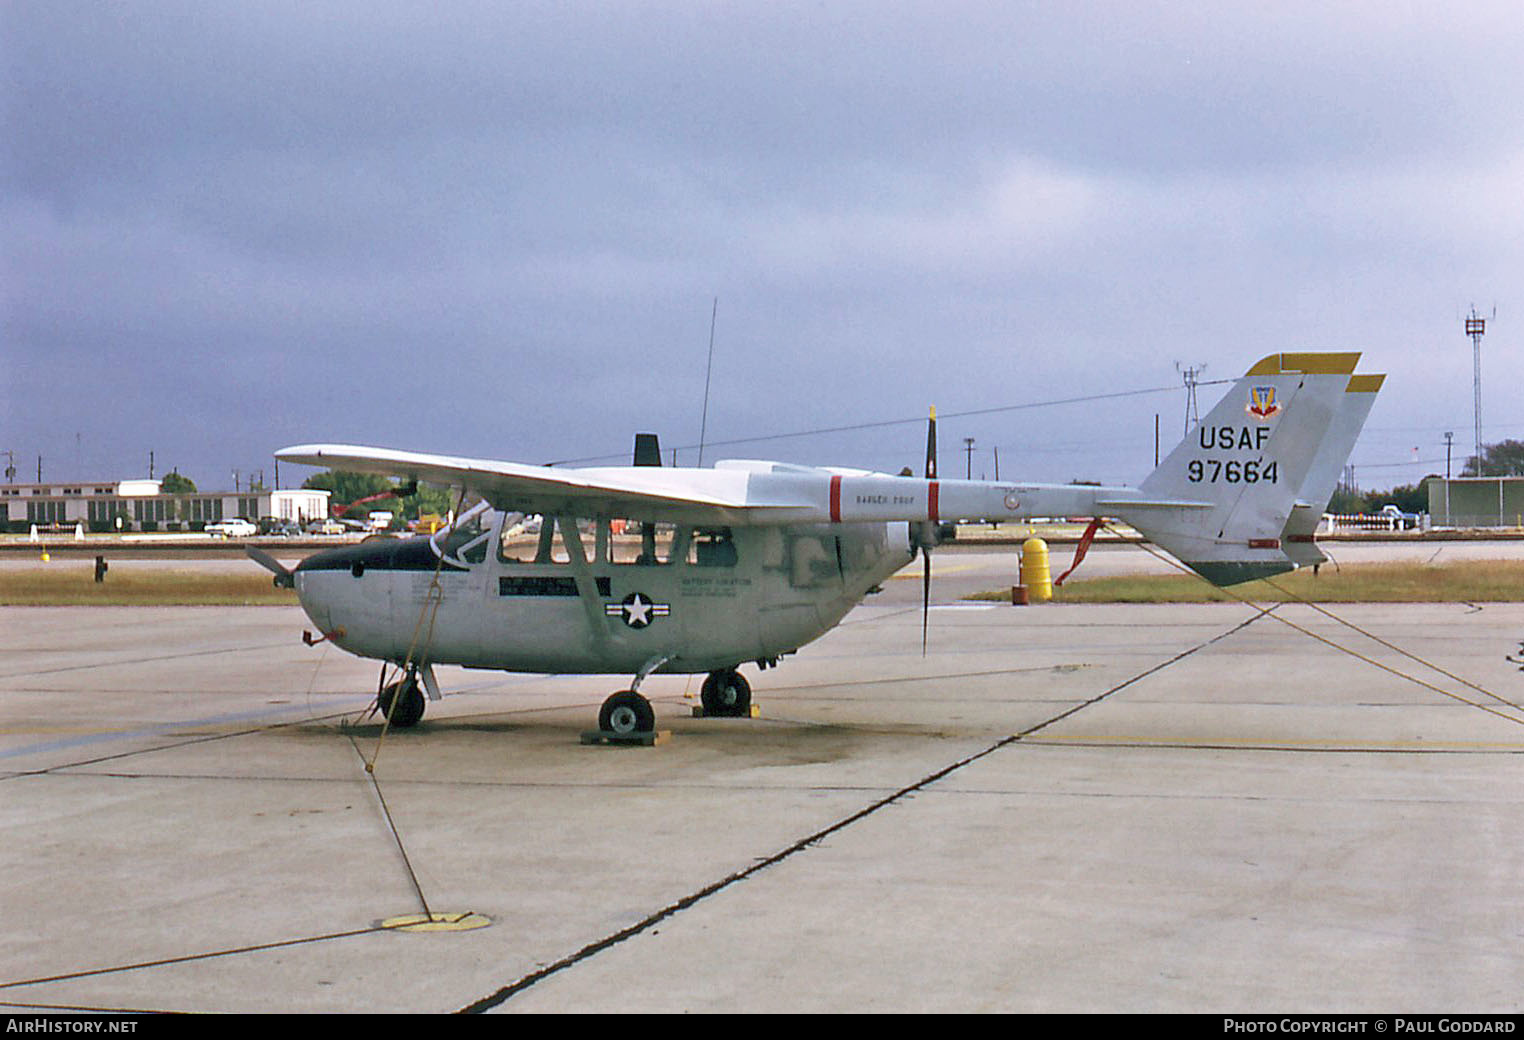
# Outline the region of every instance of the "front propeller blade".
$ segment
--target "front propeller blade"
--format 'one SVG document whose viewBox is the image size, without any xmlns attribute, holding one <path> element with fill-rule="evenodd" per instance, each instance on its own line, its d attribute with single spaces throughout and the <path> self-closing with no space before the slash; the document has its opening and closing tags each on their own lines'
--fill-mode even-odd
<svg viewBox="0 0 1524 1040">
<path fill-rule="evenodd" d="M 923 583 L 922 652 L 924 657 L 927 651 L 928 639 L 929 604 L 931 584 L 931 556 L 929 547 L 923 545 L 922 549 L 923 569 Z"/>
<path fill-rule="evenodd" d="M 261 549 L 251 546 L 245 546 L 245 552 L 254 561 L 275 575 L 275 586 L 286 588 L 294 588 L 294 577 L 293 572 L 278 561 L 270 554 Z"/>
</svg>

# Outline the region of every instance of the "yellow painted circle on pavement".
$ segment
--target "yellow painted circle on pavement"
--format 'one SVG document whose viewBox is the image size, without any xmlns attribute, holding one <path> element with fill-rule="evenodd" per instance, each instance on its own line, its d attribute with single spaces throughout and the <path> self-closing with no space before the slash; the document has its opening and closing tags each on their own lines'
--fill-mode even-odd
<svg viewBox="0 0 1524 1040">
<path fill-rule="evenodd" d="M 414 932 L 465 931 L 488 927 L 491 923 L 490 917 L 472 912 L 435 912 L 431 914 L 416 914 L 399 916 L 386 919 L 380 922 L 380 927 L 395 930 Z"/>
</svg>

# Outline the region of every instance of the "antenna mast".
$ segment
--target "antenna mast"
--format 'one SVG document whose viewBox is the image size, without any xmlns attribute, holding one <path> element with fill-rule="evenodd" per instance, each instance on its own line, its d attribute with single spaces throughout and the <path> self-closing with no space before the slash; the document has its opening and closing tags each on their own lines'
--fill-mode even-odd
<svg viewBox="0 0 1524 1040">
<path fill-rule="evenodd" d="M 1483 446 L 1481 436 L 1480 412 L 1482 396 L 1480 362 L 1480 353 L 1481 341 L 1485 333 L 1486 319 L 1479 316 L 1473 304 L 1469 317 L 1465 320 L 1465 330 L 1473 344 L 1474 370 L 1474 427 L 1476 470 L 1475 476 L 1482 476 Z"/>
<path fill-rule="evenodd" d="M 1197 367 L 1184 367 L 1180 362 L 1176 362 L 1175 367 L 1182 374 L 1187 393 L 1183 436 L 1188 436 L 1193 425 L 1199 423 L 1199 417 L 1196 388 L 1199 377 L 1206 367 L 1205 362 Z"/>
<path fill-rule="evenodd" d="M 708 352 L 708 361 L 706 367 L 706 377 L 698 452 L 698 467 L 702 468 L 704 446 L 707 424 L 707 413 L 710 391 L 710 379 L 712 372 L 712 365 L 717 314 L 717 297 L 714 297 L 711 321 L 711 331 Z"/>
</svg>

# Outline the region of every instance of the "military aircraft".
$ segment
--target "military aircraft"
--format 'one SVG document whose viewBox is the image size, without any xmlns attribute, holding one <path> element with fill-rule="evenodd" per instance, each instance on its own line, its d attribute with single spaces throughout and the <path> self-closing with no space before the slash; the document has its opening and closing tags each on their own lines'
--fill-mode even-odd
<svg viewBox="0 0 1524 1040">
<path fill-rule="evenodd" d="M 953 521 L 1085 516 L 1119 518 L 1208 579 L 1223 586 L 1292 570 L 1306 553 L 1288 557 L 1288 538 L 1299 537 L 1330 467 L 1338 474 L 1376 390 L 1352 377 L 1358 353 L 1281 353 L 1258 361 L 1140 487 L 939 479 L 935 469 L 935 425 L 929 429 L 926 473 L 918 477 L 750 460 L 721 461 L 711 469 L 662 467 L 650 442 L 638 439 L 635 466 L 570 469 L 343 445 L 311 444 L 277 451 L 281 461 L 390 476 L 458 489 L 478 500 L 433 536 L 377 540 L 315 553 L 290 570 L 257 548 L 249 554 L 296 590 L 305 611 L 324 636 L 349 652 L 402 668 L 401 677 L 381 690 L 377 702 L 395 726 L 416 725 L 428 699 L 440 699 L 434 664 L 520 672 L 630 674 L 632 683 L 603 702 L 599 730 L 625 735 L 653 730 L 656 715 L 639 687 L 651 673 L 707 674 L 700 695 L 707 715 L 749 715 L 751 692 L 738 667 L 750 661 L 765 669 L 828 631 L 882 581 L 922 556 L 923 614 L 929 602 L 930 554 Z"/>
</svg>

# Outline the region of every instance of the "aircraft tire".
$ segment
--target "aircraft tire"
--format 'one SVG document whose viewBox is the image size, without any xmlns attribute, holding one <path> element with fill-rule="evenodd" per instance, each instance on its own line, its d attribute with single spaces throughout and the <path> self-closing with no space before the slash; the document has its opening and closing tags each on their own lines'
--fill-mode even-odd
<svg viewBox="0 0 1524 1040">
<path fill-rule="evenodd" d="M 734 668 L 709 673 L 701 688 L 701 702 L 706 716 L 721 717 L 746 717 L 750 715 L 751 691 L 748 681 Z"/>
<path fill-rule="evenodd" d="M 653 731 L 655 727 L 654 709 L 645 697 L 634 691 L 626 690 L 611 695 L 603 704 L 599 713 L 598 724 L 600 730 L 622 736 Z"/>
<path fill-rule="evenodd" d="M 424 713 L 426 701 L 416 675 L 410 675 L 385 687 L 378 696 L 377 705 L 383 719 L 390 715 L 391 726 L 402 728 L 410 728 L 417 725 Z M 393 700 L 397 700 L 396 707 L 392 708 Z"/>
</svg>

